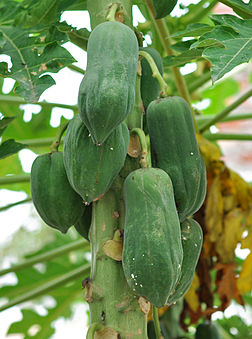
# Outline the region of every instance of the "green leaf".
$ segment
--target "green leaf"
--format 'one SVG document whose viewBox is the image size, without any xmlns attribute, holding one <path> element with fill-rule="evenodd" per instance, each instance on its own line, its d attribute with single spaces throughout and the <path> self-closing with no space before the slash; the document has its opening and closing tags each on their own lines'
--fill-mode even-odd
<svg viewBox="0 0 252 339">
<path fill-rule="evenodd" d="M 191 48 L 201 48 L 214 47 L 225 48 L 225 45 L 221 43 L 216 39 L 212 38 L 207 38 L 203 40 L 200 40 L 196 42 L 191 45 Z"/>
<path fill-rule="evenodd" d="M 0 136 L 2 135 L 4 131 L 7 127 L 16 117 L 2 117 L 4 118 L 0 119 Z"/>
<path fill-rule="evenodd" d="M 11 0 L 0 0 L 0 14 L 1 12 L 0 21 L 0 25 L 12 23 L 15 17 L 19 14 L 20 10 L 20 5 L 18 2 Z"/>
<path fill-rule="evenodd" d="M 185 64 L 193 61 L 200 58 L 202 55 L 202 50 L 198 49 L 194 48 L 196 49 L 187 50 L 187 51 L 176 56 L 168 56 L 163 59 L 163 63 L 165 67 L 178 66 L 182 66 Z"/>
<path fill-rule="evenodd" d="M 186 28 L 185 30 L 179 31 L 171 35 L 172 38 L 176 38 L 191 37 L 197 37 L 202 35 L 207 32 L 211 31 L 214 28 L 211 26 L 206 24 L 196 23 L 194 24 L 189 24 Z"/>
<path fill-rule="evenodd" d="M 182 41 L 181 41 L 177 43 L 170 46 L 170 48 L 176 51 L 181 53 L 185 52 L 189 50 L 192 44 L 193 44 L 198 41 L 195 39 L 190 39 L 192 40 Z"/>
<path fill-rule="evenodd" d="M 52 308 L 47 309 L 47 315 L 39 315 L 36 311 L 29 309 L 25 309 L 21 310 L 22 314 L 22 319 L 12 324 L 11 325 L 8 331 L 8 334 L 25 334 L 25 338 L 43 339 L 51 337 L 54 332 L 55 334 L 55 328 L 52 323 L 60 317 L 69 318 L 73 315 L 72 303 L 77 301 L 81 301 L 81 290 L 77 282 L 67 287 L 64 287 L 57 289 L 57 294 L 53 293 L 52 294 L 56 302 L 56 306 Z M 37 325 L 37 331 L 35 335 L 31 335 L 29 330 L 33 325 Z"/>
<path fill-rule="evenodd" d="M 50 24 L 56 21 L 57 16 L 58 12 L 58 6 L 59 0 L 45 0 L 41 1 L 34 1 L 30 3 L 30 5 L 23 9 L 16 19 L 16 24 L 21 25 L 26 28 L 29 27 L 35 26 L 46 25 Z"/>
<path fill-rule="evenodd" d="M 0 145 L 0 159 L 2 159 L 18 152 L 23 149 L 27 147 L 27 145 L 20 143 L 16 142 L 14 139 L 11 139 L 7 140 Z"/>
<path fill-rule="evenodd" d="M 230 337 L 233 338 L 239 339 L 250 338 L 252 337 L 252 325 L 247 325 L 242 318 L 236 315 L 235 315 L 228 318 L 218 319 L 217 322 L 228 334 L 229 332 Z M 231 328 L 232 329 L 236 329 L 237 333 L 236 334 L 232 334 Z"/>
<path fill-rule="evenodd" d="M 245 62 L 249 62 L 252 56 L 252 20 L 243 20 L 231 15 L 214 15 L 212 17 L 214 22 L 222 26 L 216 26 L 212 31 L 205 34 L 198 40 L 201 42 L 207 39 L 213 39 L 224 45 L 224 48 L 214 47 L 209 47 L 204 50 L 203 55 L 206 58 L 212 63 L 212 81 L 215 82 L 237 66 Z"/>
<path fill-rule="evenodd" d="M 13 27 L 2 27 L 0 29 L 0 33 L 5 41 L 4 45 L 0 49 L 0 53 L 10 55 L 12 62 L 12 66 L 10 72 L 0 73 L 4 77 L 10 77 L 18 81 L 17 93 L 23 96 L 27 102 L 37 102 L 43 91 L 51 86 L 56 82 L 48 75 L 42 75 L 46 72 L 57 72 L 62 68 L 74 62 L 75 60 L 68 51 L 55 42 L 50 42 L 46 44 L 43 40 L 43 36 L 35 37 L 30 35 L 28 30 L 22 30 L 21 28 Z"/>
<path fill-rule="evenodd" d="M 79 47 L 86 51 L 87 49 L 87 44 L 90 33 L 86 28 L 83 28 L 78 30 L 65 22 L 61 22 L 57 27 L 57 29 L 61 32 L 67 33 L 68 37 L 69 37 L 70 41 Z"/>
<path fill-rule="evenodd" d="M 222 111 L 226 106 L 226 102 L 227 98 L 231 97 L 238 93 L 239 87 L 238 83 L 233 78 L 229 78 L 217 83 L 213 86 L 204 90 L 201 95 L 203 99 L 210 99 L 210 104 L 204 111 L 203 109 L 204 114 L 216 114 Z M 218 98 L 218 100 L 215 99 Z"/>
</svg>

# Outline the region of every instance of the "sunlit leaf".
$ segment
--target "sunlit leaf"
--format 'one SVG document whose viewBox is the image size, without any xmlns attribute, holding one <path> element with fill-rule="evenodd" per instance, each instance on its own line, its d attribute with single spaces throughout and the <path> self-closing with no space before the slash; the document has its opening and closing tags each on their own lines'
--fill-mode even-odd
<svg viewBox="0 0 252 339">
<path fill-rule="evenodd" d="M 239 91 L 239 86 L 237 81 L 233 78 L 229 78 L 217 83 L 213 86 L 202 91 L 202 97 L 205 99 L 210 99 L 210 103 L 208 107 L 204 109 L 203 110 L 204 114 L 216 114 L 222 111 L 228 104 L 228 100 L 233 96 Z M 218 97 L 218 100 L 216 100 L 216 97 Z"/>
<path fill-rule="evenodd" d="M 15 91 L 20 95 L 24 97 L 27 102 L 36 102 L 45 89 L 51 86 L 55 83 L 52 77 L 48 75 L 44 75 L 45 72 L 58 72 L 63 67 L 74 62 L 75 60 L 68 51 L 55 42 L 51 42 L 46 45 L 43 42 L 43 37 L 38 38 L 29 35 L 29 31 L 14 27 L 0 27 L 0 34 L 5 42 L 0 51 L 0 53 L 10 55 L 12 62 L 11 71 L 0 74 L 4 77 L 10 77 L 18 81 L 18 86 Z"/>
<path fill-rule="evenodd" d="M 4 131 L 7 127 L 15 118 L 16 117 L 2 117 L 4 118 L 0 119 L 0 137 L 1 137 Z"/>
<path fill-rule="evenodd" d="M 2 159 L 18 152 L 23 149 L 27 147 L 27 145 L 17 142 L 13 139 L 9 139 L 5 141 L 0 145 L 0 159 Z"/>
<path fill-rule="evenodd" d="M 212 31 L 205 34 L 198 40 L 200 41 L 211 38 L 216 40 L 225 46 L 224 48 L 212 47 L 206 48 L 203 53 L 203 56 L 209 60 L 212 64 L 211 71 L 212 69 L 212 80 L 215 82 L 237 66 L 245 62 L 249 62 L 252 57 L 252 19 L 248 20 L 243 20 L 231 15 L 212 16 L 222 24 L 221 26 L 216 26 Z"/>
</svg>

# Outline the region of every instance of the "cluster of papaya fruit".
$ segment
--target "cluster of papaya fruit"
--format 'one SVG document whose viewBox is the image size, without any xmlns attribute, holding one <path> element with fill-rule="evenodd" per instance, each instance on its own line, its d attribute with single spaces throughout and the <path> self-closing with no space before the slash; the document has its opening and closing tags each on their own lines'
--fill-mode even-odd
<svg viewBox="0 0 252 339">
<path fill-rule="evenodd" d="M 125 205 L 124 240 L 122 258 L 122 264 L 127 282 L 136 295 L 143 296 L 154 305 L 158 307 L 175 302 L 184 295 L 192 280 L 202 245 L 202 230 L 198 223 L 190 217 L 200 208 L 206 193 L 206 174 L 204 162 L 200 154 L 197 142 L 190 108 L 185 100 L 178 96 L 159 98 L 160 88 L 157 80 L 152 77 L 152 71 L 149 64 L 145 59 L 141 59 L 142 74 L 141 83 L 141 96 L 145 110 L 146 130 L 149 135 L 152 166 L 137 169 L 128 174 L 123 184 L 123 194 Z M 86 239 L 92 212 L 90 208 L 92 202 L 97 200 L 107 192 L 125 164 L 129 143 L 129 129 L 124 121 L 132 111 L 135 100 L 135 87 L 139 53 L 138 41 L 133 30 L 122 23 L 115 21 L 107 21 L 96 26 L 89 38 L 87 52 L 87 69 L 79 90 L 78 106 L 80 112 L 69 123 L 64 140 L 63 152 L 54 152 L 36 157 L 32 167 L 31 178 L 31 191 L 34 204 L 42 219 L 49 225 L 65 233 L 72 224 Z M 163 72 L 161 55 L 155 50 L 150 48 L 143 48 L 154 60 L 160 73 Z"/>
</svg>

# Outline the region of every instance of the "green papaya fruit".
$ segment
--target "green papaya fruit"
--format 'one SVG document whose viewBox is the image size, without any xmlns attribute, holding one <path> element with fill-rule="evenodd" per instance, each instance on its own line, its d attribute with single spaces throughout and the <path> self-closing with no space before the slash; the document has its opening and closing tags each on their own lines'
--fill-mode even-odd
<svg viewBox="0 0 252 339">
<path fill-rule="evenodd" d="M 62 152 L 52 152 L 54 153 L 44 154 L 39 156 L 34 160 L 31 171 L 31 194 L 34 205 L 39 215 L 45 223 L 61 231 L 62 233 L 66 233 L 70 226 L 72 226 L 81 216 L 83 209 L 83 203 L 82 199 L 72 188 L 69 183 L 64 166 Z"/>
<path fill-rule="evenodd" d="M 104 22 L 97 26 L 92 32 L 89 38 L 87 50 L 87 68 L 83 79 L 80 85 L 78 101 L 79 113 L 81 118 L 91 134 L 93 142 L 97 144 L 102 144 L 116 127 L 124 120 L 133 108 L 135 95 L 135 86 L 138 56 L 138 42 L 133 30 L 119 22 Z"/>
<path fill-rule="evenodd" d="M 177 0 L 153 0 L 153 4 L 155 9 L 156 15 L 155 19 L 160 19 L 170 14 L 174 8 L 177 3 Z"/>
<path fill-rule="evenodd" d="M 123 190 L 125 205 L 124 241 L 123 248 L 122 263 L 126 280 L 133 291 L 138 295 L 143 296 L 155 306 L 160 307 L 165 305 L 170 294 L 173 290 L 180 275 L 183 255 L 180 226 L 175 204 L 172 185 L 171 181 L 167 173 L 160 169 L 148 168 L 142 168 L 131 172 L 124 181 Z"/>
<path fill-rule="evenodd" d="M 202 246 L 203 238 L 203 233 L 200 225 L 193 219 L 186 219 L 181 225 L 181 233 L 183 252 L 183 258 L 180 278 L 179 279 L 176 285 L 173 293 L 169 296 L 168 301 L 169 304 L 176 302 L 186 293 L 190 286 L 193 279 L 194 274 L 201 250 Z"/>
<path fill-rule="evenodd" d="M 104 143 L 99 146 L 94 144 L 91 139 L 89 132 L 77 114 L 69 124 L 66 133 L 63 146 L 63 158 L 69 182 L 74 189 L 83 199 L 86 205 L 103 195 L 107 191 L 123 166 L 127 153 L 129 141 L 129 132 L 125 123 L 120 124 L 112 133 Z"/>
<path fill-rule="evenodd" d="M 202 323 L 197 326 L 195 335 L 195 339 L 221 339 L 222 337 L 217 326 L 213 323 Z"/>
<path fill-rule="evenodd" d="M 82 215 L 75 224 L 74 227 L 79 234 L 84 238 L 87 240 L 89 240 L 89 232 L 91 224 L 92 214 L 92 204 L 89 205 L 84 207 L 83 213 Z"/>
<path fill-rule="evenodd" d="M 151 101 L 155 100 L 159 97 L 160 91 L 160 87 L 158 82 L 157 79 L 152 76 L 152 71 L 150 66 L 148 62 L 145 58 L 141 58 L 141 69 L 142 73 L 141 78 L 141 95 L 144 107 L 146 110 Z M 146 47 L 144 48 L 140 48 L 140 50 L 144 51 L 151 55 L 151 56 L 155 62 L 159 71 L 162 76 L 163 74 L 163 65 L 162 58 L 158 51 L 155 49 L 150 47 Z"/>
<path fill-rule="evenodd" d="M 154 101 L 148 106 L 147 113 L 147 122 L 150 138 L 152 163 L 153 167 L 157 167 L 162 169 L 168 173 L 171 178 L 173 185 L 176 203 L 181 223 L 189 216 L 194 214 L 201 206 L 205 198 L 206 192 L 206 170 L 204 161 L 200 153 L 195 133 L 192 116 L 189 106 L 185 100 L 181 97 L 173 96 Z"/>
</svg>

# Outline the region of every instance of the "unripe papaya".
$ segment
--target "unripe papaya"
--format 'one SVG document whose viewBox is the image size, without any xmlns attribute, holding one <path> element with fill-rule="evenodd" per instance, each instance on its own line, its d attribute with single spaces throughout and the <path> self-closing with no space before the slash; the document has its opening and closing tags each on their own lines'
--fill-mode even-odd
<svg viewBox="0 0 252 339">
<path fill-rule="evenodd" d="M 76 230 L 81 236 L 87 240 L 89 240 L 89 232 L 91 224 L 92 214 L 92 204 L 89 205 L 84 207 L 83 213 L 81 217 L 79 219 L 74 225 L 74 227 Z"/>
<path fill-rule="evenodd" d="M 107 191 L 112 184 L 115 178 L 123 166 L 127 153 L 129 141 L 129 132 L 125 123 L 120 124 L 111 134 L 103 144 L 99 146 L 92 142 L 89 132 L 77 114 L 69 124 L 66 133 L 63 146 L 63 155 L 64 163 L 69 182 L 73 188 L 83 199 L 86 204 L 88 204 L 102 195 Z"/>
<path fill-rule="evenodd" d="M 153 4 L 155 9 L 156 15 L 156 17 L 154 18 L 158 19 L 162 18 L 170 14 L 174 8 L 177 3 L 177 0 L 153 0 Z"/>
<path fill-rule="evenodd" d="M 38 213 L 45 223 L 59 230 L 63 233 L 66 233 L 70 226 L 72 226 L 81 216 L 83 209 L 83 203 L 82 199 L 72 188 L 69 183 L 64 166 L 62 152 L 54 152 L 48 154 L 40 155 L 34 160 L 31 171 L 31 193 L 33 202 Z"/>
<path fill-rule="evenodd" d="M 193 219 L 186 219 L 181 225 L 181 233 L 183 252 L 183 259 L 180 278 L 179 279 L 172 294 L 168 299 L 168 303 L 171 304 L 175 302 L 182 297 L 183 297 L 189 288 L 193 279 L 194 274 L 201 250 L 202 246 L 203 238 L 203 233 L 201 228 L 199 224 Z"/>
<path fill-rule="evenodd" d="M 202 323 L 197 326 L 195 335 L 195 339 L 221 339 L 222 337 L 220 334 L 220 333 L 217 326 L 213 323 Z"/>
<path fill-rule="evenodd" d="M 144 108 L 147 109 L 147 108 L 151 101 L 155 100 L 159 97 L 160 91 L 160 86 L 156 78 L 153 77 L 151 68 L 148 62 L 145 58 L 141 58 L 141 72 L 142 70 L 141 79 L 141 96 L 143 103 Z M 149 47 L 144 47 L 146 48 L 140 48 L 140 50 L 144 51 L 151 55 L 151 56 L 155 62 L 158 69 L 161 75 L 163 75 L 163 65 L 161 56 L 157 50 L 153 48 Z"/>
<path fill-rule="evenodd" d="M 150 138 L 152 162 L 153 167 L 157 167 L 162 169 L 167 172 L 172 180 L 177 208 L 179 213 L 180 221 L 182 222 L 189 216 L 194 214 L 201 206 L 204 200 L 206 192 L 206 171 L 204 161 L 200 153 L 196 138 L 191 112 L 188 104 L 183 98 L 175 96 L 156 100 L 149 105 L 147 111 L 147 122 Z"/>
<path fill-rule="evenodd" d="M 154 305 L 160 307 L 165 305 L 170 294 L 173 290 L 180 275 L 183 255 L 180 226 L 175 204 L 172 185 L 171 181 L 167 173 L 160 169 L 148 168 L 142 168 L 134 171 L 129 174 L 125 180 L 123 190 L 126 211 L 124 229 L 124 238 L 122 262 L 125 276 L 128 283 L 132 290 L 138 295 L 143 296 Z"/>
<path fill-rule="evenodd" d="M 81 118 L 91 134 L 92 139 L 94 143 L 99 144 L 103 143 L 117 126 L 123 121 L 133 108 L 135 95 L 135 86 L 138 56 L 138 42 L 133 30 L 119 22 L 104 22 L 97 26 L 92 32 L 89 38 L 87 50 L 87 68 L 83 79 L 80 85 L 78 101 L 79 113 Z"/>
</svg>

